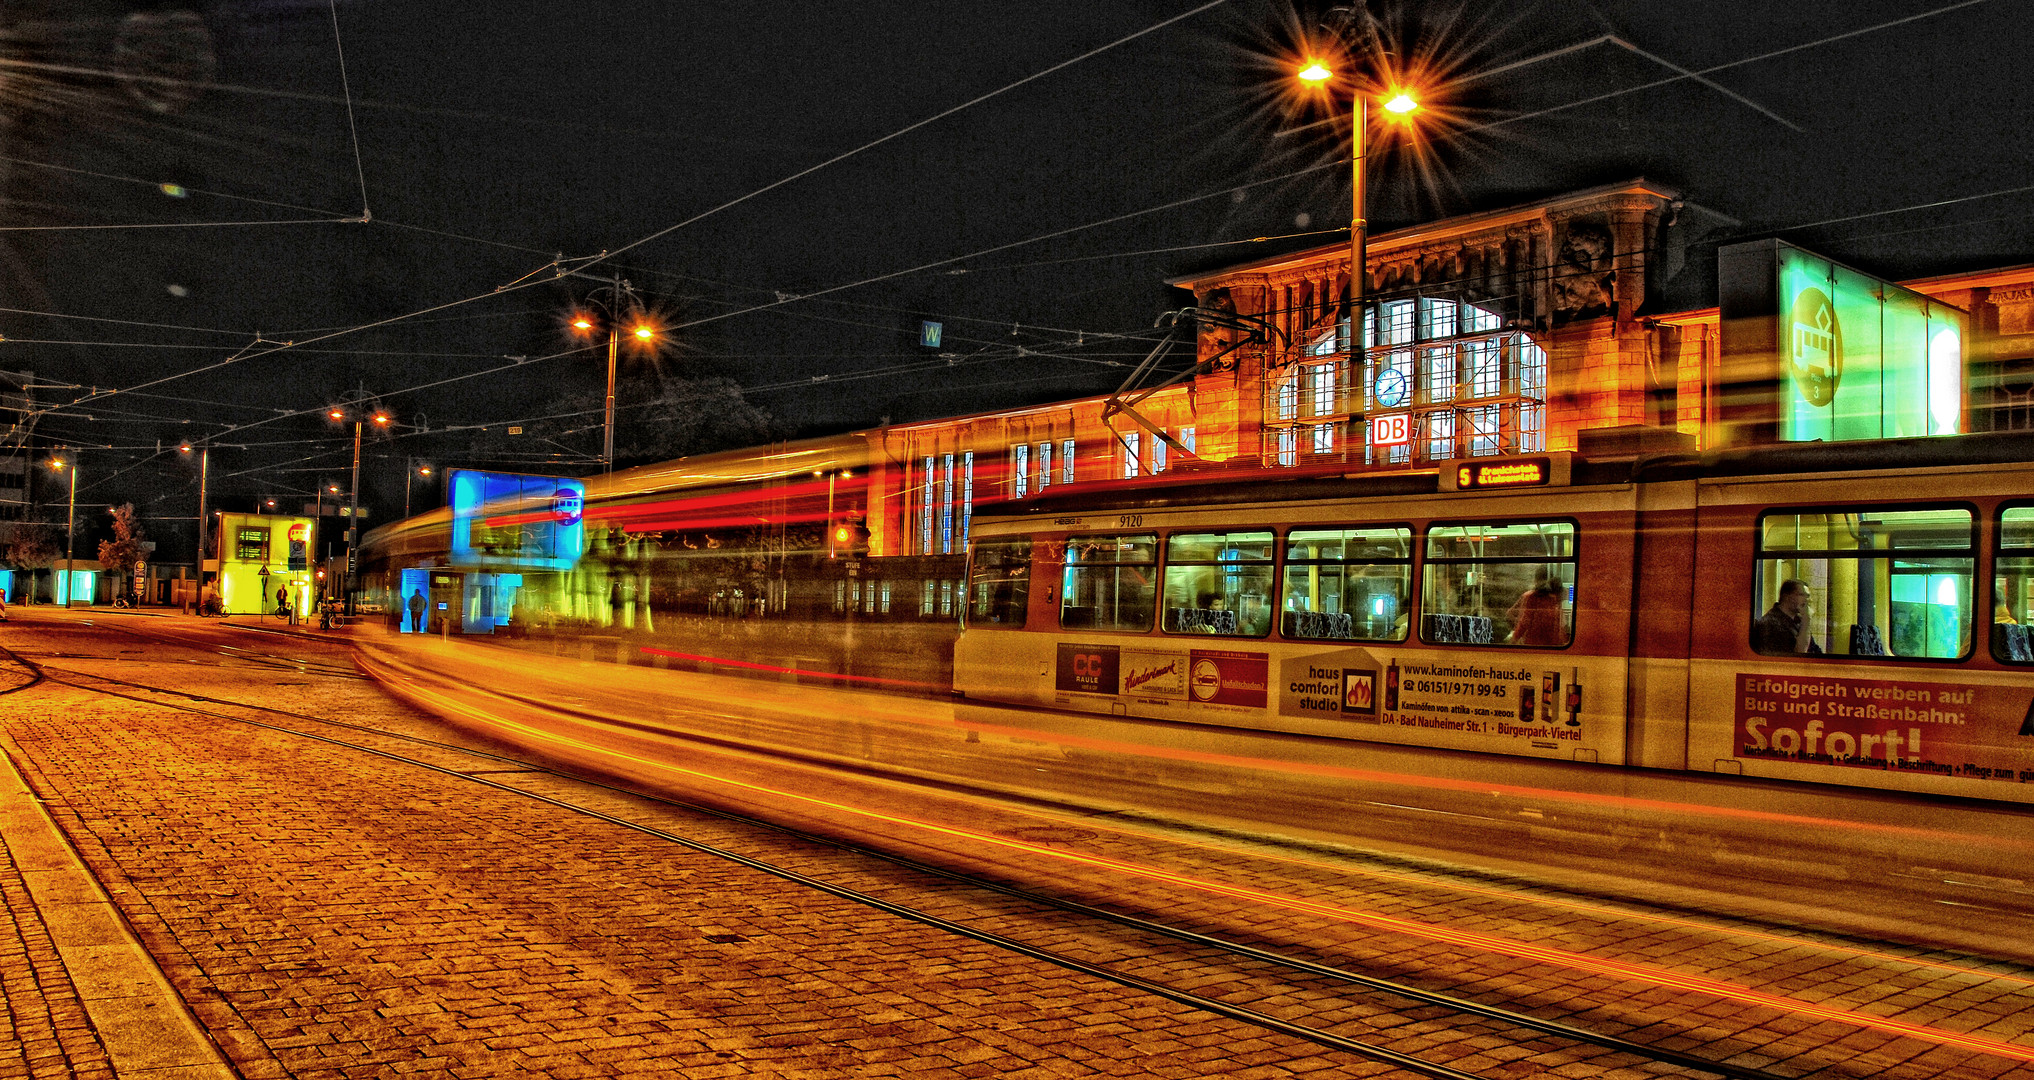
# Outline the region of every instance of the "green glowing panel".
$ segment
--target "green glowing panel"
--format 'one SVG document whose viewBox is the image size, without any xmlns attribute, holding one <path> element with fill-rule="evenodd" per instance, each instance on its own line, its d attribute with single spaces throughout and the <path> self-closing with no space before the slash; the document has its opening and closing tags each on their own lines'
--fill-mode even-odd
<svg viewBox="0 0 2034 1080">
<path fill-rule="evenodd" d="M 1840 441 L 1956 434 L 1962 430 L 1964 373 L 1962 313 L 1933 299 L 1785 245 L 1778 245 L 1778 336 L 1780 379 L 1780 439 L 1787 441 Z"/>
</svg>

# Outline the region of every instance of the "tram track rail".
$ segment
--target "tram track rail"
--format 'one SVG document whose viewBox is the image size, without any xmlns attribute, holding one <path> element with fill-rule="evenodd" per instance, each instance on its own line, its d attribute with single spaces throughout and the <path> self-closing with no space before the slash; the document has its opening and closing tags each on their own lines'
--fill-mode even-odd
<svg viewBox="0 0 2034 1080">
<path fill-rule="evenodd" d="M 196 643 L 185 637 L 152 632 L 129 625 L 81 620 L 79 625 L 132 637 L 152 645 L 173 647 L 203 653 L 216 654 L 228 661 L 297 674 L 352 681 L 373 681 L 353 664 L 285 656 L 241 648 L 237 646 L 211 643 Z M 86 654 L 49 653 L 57 658 L 119 660 L 124 657 L 103 657 Z M 212 665 L 223 666 L 217 660 Z"/>
<path fill-rule="evenodd" d="M 1360 1058 L 1447 1080 L 1488 1080 L 1444 1064 L 1057 951 L 664 828 L 491 778 L 486 771 L 542 775 L 647 802 L 681 813 L 705 816 L 745 830 L 758 830 L 942 881 L 970 892 L 998 896 L 1033 909 L 1200 950 L 1235 968 L 1253 964 L 1276 982 L 1305 978 L 1413 1003 L 1415 1008 L 1440 1009 L 1529 1035 L 1596 1047 L 1633 1058 L 1632 1067 L 1651 1062 L 1735 1080 L 1788 1080 L 1780 1074 L 1701 1057 L 1297 957 L 1035 891 L 725 809 L 634 790 L 517 757 L 298 711 L 205 695 L 41 663 L 14 650 L 0 649 L 15 665 L 33 674 L 28 686 L 46 683 L 242 724 L 366 754 L 523 797 L 779 878 L 785 881 L 1016 954 Z M 334 735 L 336 730 L 469 756 L 506 769 L 461 770 Z M 285 722 L 325 726 L 327 734 L 291 726 Z M 224 710 L 251 712 L 270 719 L 258 719 Z"/>
</svg>

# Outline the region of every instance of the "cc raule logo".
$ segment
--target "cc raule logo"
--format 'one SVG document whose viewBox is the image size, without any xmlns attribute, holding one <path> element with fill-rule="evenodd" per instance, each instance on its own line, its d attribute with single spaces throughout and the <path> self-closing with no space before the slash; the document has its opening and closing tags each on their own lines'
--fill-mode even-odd
<svg viewBox="0 0 2034 1080">
<path fill-rule="evenodd" d="M 1058 691 L 1115 695 L 1120 689 L 1120 657 L 1118 647 L 1113 645 L 1062 644 L 1058 644 L 1055 686 Z"/>
</svg>

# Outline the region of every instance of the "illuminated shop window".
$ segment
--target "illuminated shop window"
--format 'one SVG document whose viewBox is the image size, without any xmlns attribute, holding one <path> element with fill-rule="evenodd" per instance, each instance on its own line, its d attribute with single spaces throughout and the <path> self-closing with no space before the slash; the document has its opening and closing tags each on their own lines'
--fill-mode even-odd
<svg viewBox="0 0 2034 1080">
<path fill-rule="evenodd" d="M 1151 470 L 1153 474 L 1163 473 L 1167 467 L 1167 455 L 1168 445 L 1164 438 L 1155 435 L 1151 442 Z"/>
<path fill-rule="evenodd" d="M 1411 586 L 1411 529 L 1406 526 L 1293 529 L 1287 538 L 1280 620 L 1280 633 L 1287 638 L 1381 641 L 1406 640 Z"/>
<path fill-rule="evenodd" d="M 1797 510 L 1769 513 L 1761 517 L 1750 640 L 1754 650 L 1771 654 L 1929 659 L 1954 659 L 1968 655 L 1973 641 L 1975 544 L 1974 515 L 1964 508 L 1902 509 Z"/>
<path fill-rule="evenodd" d="M 922 473 L 922 488 L 920 502 L 920 549 L 922 553 L 933 554 L 933 526 L 936 503 L 936 477 L 935 458 L 928 455 L 923 458 Z"/>
<path fill-rule="evenodd" d="M 1013 497 L 1019 499 L 1025 498 L 1029 493 L 1030 446 L 1024 442 L 1011 446 L 1012 468 L 1012 483 Z"/>
<path fill-rule="evenodd" d="M 1053 444 L 1049 442 L 1042 442 L 1037 445 L 1037 490 L 1042 491 L 1051 484 L 1053 467 Z"/>
<path fill-rule="evenodd" d="M 1129 479 L 1139 474 L 1139 433 L 1131 432 L 1120 435 L 1119 440 L 1122 451 L 1122 476 Z"/>
<path fill-rule="evenodd" d="M 940 519 L 940 553 L 949 554 L 953 552 L 953 529 L 955 481 L 955 456 L 950 452 L 943 456 L 944 475 L 941 486 Z"/>
<path fill-rule="evenodd" d="M 960 551 L 964 552 L 970 535 L 974 492 L 974 451 L 966 451 L 962 456 L 963 475 L 962 480 L 963 489 L 961 507 Z"/>
<path fill-rule="evenodd" d="M 1176 534 L 1168 538 L 1164 590 L 1164 632 L 1259 637 L 1269 633 L 1274 537 L 1270 530 L 1206 534 Z"/>
<path fill-rule="evenodd" d="M 1062 441 L 1060 449 L 1061 453 L 1061 483 L 1070 484 L 1075 481 L 1075 439 L 1068 438 Z"/>
<path fill-rule="evenodd" d="M 267 563 L 269 554 L 270 529 L 264 528 L 239 528 L 236 533 L 235 559 L 245 562 Z"/>
<path fill-rule="evenodd" d="M 1312 451 L 1315 455 L 1324 456 L 1334 453 L 1335 449 L 1335 427 L 1331 424 L 1317 424 L 1312 429 Z"/>
</svg>

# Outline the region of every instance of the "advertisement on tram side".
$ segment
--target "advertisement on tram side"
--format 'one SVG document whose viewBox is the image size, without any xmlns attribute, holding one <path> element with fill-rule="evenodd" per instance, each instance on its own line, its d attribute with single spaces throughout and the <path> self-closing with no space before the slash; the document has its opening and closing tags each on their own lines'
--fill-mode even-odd
<svg viewBox="0 0 2034 1080">
<path fill-rule="evenodd" d="M 1851 678 L 1818 674 L 1738 673 L 1733 681 L 1733 756 L 1747 762 L 1776 762 L 1827 770 L 1867 770 L 1882 773 L 2024 784 L 2034 781 L 2034 688 L 1943 680 Z"/>
<path fill-rule="evenodd" d="M 1053 688 L 1063 697 L 1068 694 L 1123 695 L 1138 704 L 1164 706 L 1188 704 L 1198 711 L 1259 713 L 1267 706 L 1270 663 L 1269 653 L 1237 650 L 1203 649 L 1164 650 L 1077 643 L 1058 644 Z"/>
<path fill-rule="evenodd" d="M 2023 680 L 1957 677 L 1929 678 L 1927 672 L 1900 672 L 1901 678 L 1876 678 L 1872 670 L 1806 671 L 1765 666 L 1749 671 L 1715 664 L 1697 675 L 1690 701 L 1690 761 L 1756 776 L 2034 802 L 2034 689 Z"/>
<path fill-rule="evenodd" d="M 1505 753 L 1602 761 L 1622 760 L 1623 726 L 1614 719 L 1591 718 L 1590 709 L 1622 708 L 1622 677 L 1600 658 L 1509 652 L 1391 654 L 1352 648 L 1289 656 L 1281 660 L 1276 713 L 1282 717 L 1340 722 L 1339 734 L 1368 739 Z"/>
</svg>

